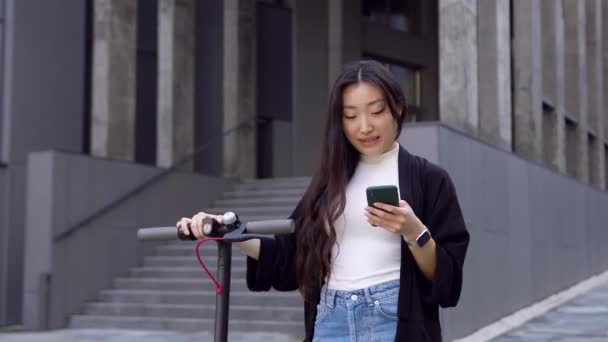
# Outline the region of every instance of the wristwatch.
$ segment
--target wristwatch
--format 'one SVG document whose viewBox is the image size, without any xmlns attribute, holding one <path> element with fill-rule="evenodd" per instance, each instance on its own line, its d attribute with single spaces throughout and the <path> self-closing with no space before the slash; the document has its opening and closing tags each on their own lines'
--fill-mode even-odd
<svg viewBox="0 0 608 342">
<path fill-rule="evenodd" d="M 411 241 L 405 240 L 409 247 L 410 246 L 422 247 L 431 239 L 431 235 L 429 230 L 426 227 L 417 237 L 415 240 Z"/>
</svg>

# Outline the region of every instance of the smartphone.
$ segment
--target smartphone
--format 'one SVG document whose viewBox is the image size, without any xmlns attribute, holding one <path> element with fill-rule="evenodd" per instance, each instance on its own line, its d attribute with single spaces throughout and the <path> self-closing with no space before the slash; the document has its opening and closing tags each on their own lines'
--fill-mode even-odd
<svg viewBox="0 0 608 342">
<path fill-rule="evenodd" d="M 366 189 L 366 191 L 368 206 L 373 207 L 373 203 L 379 202 L 399 207 L 399 195 L 397 186 L 393 185 L 380 185 L 378 186 L 371 186 Z"/>
</svg>

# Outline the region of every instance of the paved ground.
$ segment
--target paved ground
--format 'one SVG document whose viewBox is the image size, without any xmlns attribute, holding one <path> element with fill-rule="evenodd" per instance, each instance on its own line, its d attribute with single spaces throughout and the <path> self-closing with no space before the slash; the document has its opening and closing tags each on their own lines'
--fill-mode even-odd
<svg viewBox="0 0 608 342">
<path fill-rule="evenodd" d="M 523 325 L 511 331 L 492 340 L 496 342 L 543 342 L 608 341 L 608 281 L 529 321 Z M 33 333 L 22 332 L 14 333 L 0 333 L 0 342 L 133 342 L 137 341 L 156 342 L 190 342 L 213 341 L 213 336 L 205 333 L 191 334 L 156 331 L 99 330 L 60 330 L 51 332 Z M 300 340 L 293 337 L 279 334 L 230 334 L 229 342 L 294 342 Z"/>
<path fill-rule="evenodd" d="M 0 333 L 0 342 L 137 342 L 141 341 L 150 342 L 200 342 L 213 341 L 213 336 L 206 333 L 195 333 L 188 334 L 157 331 L 140 331 L 118 330 L 99 330 L 89 329 L 75 330 L 59 330 L 50 332 L 38 333 L 28 333 L 24 332 L 14 333 Z M 229 335 L 229 342 L 294 342 L 300 340 L 289 336 L 278 334 L 239 334 Z"/>
<path fill-rule="evenodd" d="M 593 289 L 530 321 L 518 328 L 493 340 L 497 342 L 532 342 L 541 341 L 562 342 L 587 341 L 591 342 L 600 341 L 608 341 L 608 284 L 603 284 Z"/>
</svg>

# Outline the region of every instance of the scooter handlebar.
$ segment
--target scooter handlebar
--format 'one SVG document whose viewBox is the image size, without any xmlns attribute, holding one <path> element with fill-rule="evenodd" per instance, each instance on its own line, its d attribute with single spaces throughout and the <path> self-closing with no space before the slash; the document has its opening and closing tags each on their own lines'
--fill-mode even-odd
<svg viewBox="0 0 608 342">
<path fill-rule="evenodd" d="M 244 234 L 275 235 L 286 234 L 293 233 L 295 226 L 293 220 L 287 219 L 274 220 L 256 221 L 244 223 Z M 191 236 L 184 236 L 182 233 L 178 234 L 178 229 L 175 227 L 154 227 L 150 228 L 140 228 L 137 232 L 137 239 L 145 241 L 161 241 L 183 239 L 189 240 Z"/>
</svg>

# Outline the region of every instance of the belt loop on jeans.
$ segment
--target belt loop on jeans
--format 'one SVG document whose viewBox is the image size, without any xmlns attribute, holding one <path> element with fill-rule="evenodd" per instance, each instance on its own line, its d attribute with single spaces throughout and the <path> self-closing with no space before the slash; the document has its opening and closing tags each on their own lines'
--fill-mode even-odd
<svg viewBox="0 0 608 342">
<path fill-rule="evenodd" d="M 373 300 L 370 292 L 370 288 L 368 287 L 367 287 L 363 289 L 364 295 L 365 298 L 367 303 L 371 305 L 372 303 L 373 305 Z"/>
<path fill-rule="evenodd" d="M 335 304 L 336 290 L 329 289 L 326 287 L 324 287 L 322 293 L 324 303 L 331 308 L 335 308 Z"/>
<path fill-rule="evenodd" d="M 334 308 L 336 304 L 336 290 L 332 290 L 328 289 L 329 297 L 329 304 L 330 308 Z"/>
</svg>

